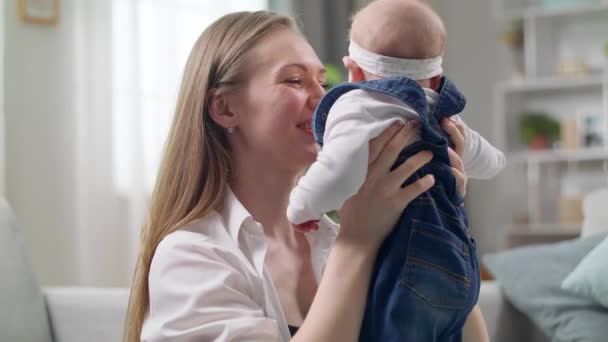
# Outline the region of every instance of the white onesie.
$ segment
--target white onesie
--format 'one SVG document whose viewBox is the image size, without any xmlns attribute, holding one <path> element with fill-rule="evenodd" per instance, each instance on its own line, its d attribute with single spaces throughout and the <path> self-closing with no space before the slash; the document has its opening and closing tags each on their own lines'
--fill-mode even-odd
<svg viewBox="0 0 608 342">
<path fill-rule="evenodd" d="M 368 167 L 369 141 L 397 120 L 406 121 L 420 117 L 411 107 L 392 96 L 376 92 L 357 89 L 342 95 L 331 107 L 325 127 L 323 148 L 319 153 L 316 160 L 291 192 L 287 215 L 291 223 L 299 224 L 312 220 L 318 220 L 324 213 L 341 208 L 344 202 L 358 191 L 365 179 Z M 466 174 L 470 178 L 487 179 L 493 177 L 504 168 L 506 162 L 504 154 L 493 146 L 479 134 L 465 125 L 465 147 L 463 161 Z M 433 108 L 439 96 L 434 90 L 424 88 L 429 109 Z M 457 115 L 452 117 L 461 120 Z"/>
</svg>

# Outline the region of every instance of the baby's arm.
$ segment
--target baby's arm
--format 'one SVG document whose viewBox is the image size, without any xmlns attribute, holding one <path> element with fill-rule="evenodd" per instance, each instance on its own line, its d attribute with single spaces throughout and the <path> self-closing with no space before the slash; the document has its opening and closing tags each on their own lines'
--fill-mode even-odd
<svg viewBox="0 0 608 342">
<path fill-rule="evenodd" d="M 367 171 L 368 155 L 368 136 L 361 133 L 362 127 L 357 115 L 343 115 L 339 116 L 333 123 L 328 122 L 326 126 L 327 132 L 323 148 L 319 153 L 316 161 L 299 181 L 297 186 L 291 192 L 289 205 L 287 211 L 289 221 L 294 224 L 299 224 L 313 220 L 318 220 L 324 213 L 334 210 L 339 209 L 346 200 L 358 191 L 365 179 Z M 330 113 L 330 117 L 334 114 L 339 113 Z"/>
<path fill-rule="evenodd" d="M 465 147 L 463 159 L 466 175 L 471 178 L 482 179 L 488 179 L 497 175 L 506 165 L 506 159 L 503 152 L 497 149 L 478 133 L 467 126 L 459 116 L 453 116 L 454 119 L 465 127 Z"/>
</svg>

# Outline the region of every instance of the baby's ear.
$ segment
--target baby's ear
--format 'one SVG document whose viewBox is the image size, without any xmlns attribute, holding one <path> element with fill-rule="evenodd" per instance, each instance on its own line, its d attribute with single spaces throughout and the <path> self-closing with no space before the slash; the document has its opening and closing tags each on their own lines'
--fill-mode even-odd
<svg viewBox="0 0 608 342">
<path fill-rule="evenodd" d="M 439 88 L 441 84 L 441 75 L 439 75 L 432 77 L 430 80 L 430 84 L 429 88 L 435 90 L 436 92 Z"/>
<path fill-rule="evenodd" d="M 365 75 L 363 71 L 353 59 L 347 56 L 346 56 L 344 57 L 343 58 L 343 63 L 345 67 L 349 72 L 349 81 L 352 82 L 357 82 L 365 80 Z"/>
</svg>

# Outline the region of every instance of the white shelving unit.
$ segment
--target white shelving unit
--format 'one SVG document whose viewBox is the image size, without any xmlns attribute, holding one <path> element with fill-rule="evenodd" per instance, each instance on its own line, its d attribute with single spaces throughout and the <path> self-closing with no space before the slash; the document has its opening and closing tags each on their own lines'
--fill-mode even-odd
<svg viewBox="0 0 608 342">
<path fill-rule="evenodd" d="M 510 203 L 506 208 L 512 212 L 513 222 L 507 229 L 515 236 L 570 236 L 580 228 L 580 222 L 566 222 L 560 219 L 559 202 L 565 190 L 571 191 L 573 186 L 564 186 L 566 180 L 572 179 L 572 175 L 579 175 L 585 185 L 581 187 L 581 196 L 585 194 L 583 188 L 608 186 L 608 174 L 601 179 L 602 168 L 608 165 L 608 59 L 604 52 L 604 45 L 608 43 L 608 0 L 582 0 L 575 4 L 557 8 L 547 7 L 549 0 L 494 0 L 495 17 L 502 28 L 519 29 L 523 34 L 523 47 L 517 56 L 523 66 L 523 76 L 500 82 L 494 88 L 495 118 L 495 133 L 501 146 L 507 153 L 510 166 L 513 170 L 503 177 L 503 187 Z M 564 149 L 557 147 L 545 150 L 531 150 L 520 141 L 519 122 L 523 112 L 545 112 L 560 121 L 567 119 L 580 119 L 586 116 L 596 116 L 597 120 L 597 131 L 601 133 L 603 144 L 575 149 Z M 575 59 L 585 62 L 587 72 L 576 77 L 561 77 L 557 71 L 559 62 Z M 514 189 L 516 184 L 522 184 L 521 189 Z M 597 185 L 589 185 L 595 181 Z"/>
<path fill-rule="evenodd" d="M 562 8 L 546 8 L 541 6 L 537 1 L 533 1 L 526 5 L 524 1 L 514 1 L 510 3 L 514 6 L 500 7 L 500 2 L 495 2 L 495 16 L 506 21 L 522 21 L 528 19 L 565 17 L 572 16 L 582 15 L 604 11 L 608 11 L 608 3 L 599 1 L 595 4 L 591 5 L 585 5 L 569 6 Z"/>
</svg>

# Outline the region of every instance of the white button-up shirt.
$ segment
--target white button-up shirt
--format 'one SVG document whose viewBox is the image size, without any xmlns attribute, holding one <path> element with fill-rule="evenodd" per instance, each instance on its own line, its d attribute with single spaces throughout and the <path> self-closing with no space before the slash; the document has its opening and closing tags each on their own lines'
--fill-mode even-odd
<svg viewBox="0 0 608 342">
<path fill-rule="evenodd" d="M 291 338 L 279 298 L 264 264 L 267 247 L 263 227 L 255 221 L 232 192 L 228 191 L 225 208 L 220 212 L 214 212 L 166 236 L 157 247 L 152 262 L 148 280 L 150 304 L 142 329 L 141 340 L 149 342 L 166 341 L 184 342 L 191 341 L 287 341 Z M 327 217 L 323 217 L 319 224 L 319 230 L 306 234 L 311 248 L 312 264 L 316 280 L 320 280 L 328 255 L 337 235 L 338 226 Z"/>
</svg>

